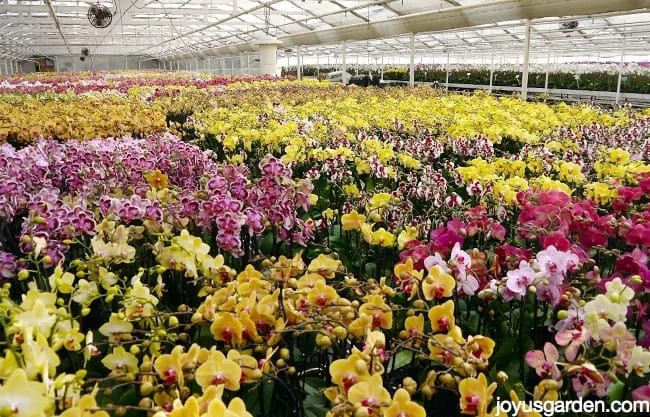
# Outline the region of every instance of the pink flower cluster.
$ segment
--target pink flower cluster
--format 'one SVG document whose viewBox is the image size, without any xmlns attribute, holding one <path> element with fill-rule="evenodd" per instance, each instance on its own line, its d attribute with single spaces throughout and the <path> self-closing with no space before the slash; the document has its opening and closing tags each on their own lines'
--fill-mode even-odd
<svg viewBox="0 0 650 417">
<path fill-rule="evenodd" d="M 185 73 L 173 74 L 152 72 L 146 76 L 134 77 L 120 77 L 110 72 L 93 72 L 81 78 L 78 73 L 70 73 L 71 75 L 32 81 L 19 78 L 8 78 L 0 82 L 0 93 L 40 94 L 45 93 L 54 93 L 59 94 L 71 92 L 77 94 L 92 92 L 116 91 L 122 93 L 128 92 L 130 88 L 147 86 L 156 87 L 155 96 L 166 95 L 165 90 L 169 87 L 195 87 L 199 89 L 207 89 L 227 85 L 232 83 L 268 80 L 275 80 L 276 78 L 267 76 L 245 77 L 239 76 L 235 77 L 219 76 L 201 77 Z"/>
<path fill-rule="evenodd" d="M 40 237 L 46 245 L 38 250 L 40 254 L 49 256 L 48 264 L 55 264 L 62 259 L 72 241 L 80 237 L 92 235 L 98 222 L 105 217 L 127 225 L 148 221 L 158 224 L 166 222 L 177 228 L 181 227 L 177 219 L 184 217 L 204 232 L 213 234 L 217 247 L 236 256 L 245 253 L 241 237 L 245 225 L 249 236 L 259 235 L 270 227 L 276 228 L 280 239 L 303 245 L 312 238 L 311 224 L 299 218 L 298 210 L 307 211 L 310 205 L 311 184 L 308 180 L 294 181 L 292 171 L 270 155 L 260 165 L 263 176 L 253 180 L 245 168 L 214 163 L 211 152 L 188 144 L 168 133 L 161 136 L 152 136 L 145 139 L 119 138 L 61 143 L 43 140 L 18 151 L 8 145 L 0 147 L 0 224 L 22 223 L 22 228 L 18 239 L 21 252 L 28 253 L 35 249 Z M 165 176 L 172 200 L 159 200 L 150 194 L 152 187 L 147 178 L 152 173 Z M 14 259 L 3 254 L 0 264 L 3 276 L 13 274 Z M 10 241 L 0 241 L 5 247 Z"/>
</svg>

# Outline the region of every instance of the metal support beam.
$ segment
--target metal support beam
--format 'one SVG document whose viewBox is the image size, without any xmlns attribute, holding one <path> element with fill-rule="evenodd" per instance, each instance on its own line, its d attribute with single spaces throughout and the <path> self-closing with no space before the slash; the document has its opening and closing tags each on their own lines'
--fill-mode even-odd
<svg viewBox="0 0 650 417">
<path fill-rule="evenodd" d="M 318 30 L 279 37 L 285 46 L 335 43 L 344 40 L 366 40 L 401 35 L 408 33 L 432 32 L 471 27 L 513 20 L 568 16 L 581 16 L 623 11 L 639 11 L 650 6 L 650 0 L 618 0 L 614 2 L 609 0 L 495 0 L 493 1 L 446 9 L 436 10 L 413 14 L 375 22 L 357 24 L 329 29 Z"/>
<path fill-rule="evenodd" d="M 278 3 L 284 0 L 270 0 L 259 4 L 249 9 L 237 12 L 226 18 L 221 19 L 197 29 L 192 30 L 175 36 L 153 45 L 147 47 L 137 52 L 142 53 L 153 48 L 158 47 L 176 40 L 195 34 L 200 33 L 212 27 L 223 25 L 230 21 L 251 13 L 263 9 L 268 6 Z"/>
<path fill-rule="evenodd" d="M 526 23 L 525 42 L 524 49 L 524 58 L 522 80 L 522 89 L 521 96 L 522 100 L 527 101 L 528 87 L 529 70 L 530 60 L 530 55 L 531 33 L 531 20 L 527 19 Z"/>
<path fill-rule="evenodd" d="M 45 0 L 46 4 L 47 4 L 49 13 L 65 45 L 68 51 L 68 53 L 72 54 L 72 52 L 69 46 L 66 38 L 61 27 L 61 25 L 55 12 L 52 5 L 51 0 Z"/>
</svg>

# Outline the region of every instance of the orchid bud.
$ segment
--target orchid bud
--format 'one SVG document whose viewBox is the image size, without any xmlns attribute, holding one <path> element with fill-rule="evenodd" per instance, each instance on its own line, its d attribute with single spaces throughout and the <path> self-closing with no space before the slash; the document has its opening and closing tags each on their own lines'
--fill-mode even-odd
<svg viewBox="0 0 650 417">
<path fill-rule="evenodd" d="M 497 381 L 500 385 L 504 385 L 507 380 L 508 380 L 508 376 L 506 372 L 502 371 L 499 371 L 497 374 Z"/>
<path fill-rule="evenodd" d="M 203 314 L 199 312 L 197 312 L 193 314 L 191 318 L 191 322 L 195 324 L 199 323 L 203 321 Z"/>
<path fill-rule="evenodd" d="M 141 395 L 146 396 L 150 394 L 153 390 L 153 384 L 150 382 L 143 382 L 145 383 L 141 384 L 139 390 Z"/>
<path fill-rule="evenodd" d="M 417 391 L 418 385 L 416 381 L 413 378 L 409 377 L 405 377 L 402 382 L 403 387 L 404 387 L 411 396 L 415 395 Z"/>
</svg>

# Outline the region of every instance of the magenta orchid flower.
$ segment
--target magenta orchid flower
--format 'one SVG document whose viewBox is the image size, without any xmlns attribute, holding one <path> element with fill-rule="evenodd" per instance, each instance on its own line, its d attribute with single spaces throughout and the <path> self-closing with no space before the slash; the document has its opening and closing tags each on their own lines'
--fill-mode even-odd
<svg viewBox="0 0 650 417">
<path fill-rule="evenodd" d="M 650 401 L 650 384 L 639 387 L 632 391 L 632 399 L 635 401 Z"/>
</svg>

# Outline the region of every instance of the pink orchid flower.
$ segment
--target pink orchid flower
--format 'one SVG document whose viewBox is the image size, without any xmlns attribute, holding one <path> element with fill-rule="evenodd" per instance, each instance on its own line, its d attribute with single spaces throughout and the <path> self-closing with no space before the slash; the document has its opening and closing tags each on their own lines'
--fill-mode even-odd
<svg viewBox="0 0 650 417">
<path fill-rule="evenodd" d="M 556 334 L 555 339 L 556 343 L 561 346 L 566 346 L 564 354 L 568 361 L 574 361 L 577 357 L 579 348 L 586 342 L 589 337 L 589 331 L 583 327 L 582 328 L 562 331 Z"/>
<path fill-rule="evenodd" d="M 548 378 L 550 377 L 558 381 L 561 377 L 560 371 L 556 364 L 559 358 L 559 353 L 556 347 L 551 343 L 547 342 L 544 346 L 543 351 L 538 350 L 530 351 L 526 354 L 525 359 L 527 363 L 531 368 L 535 369 L 537 374 L 542 378 Z"/>
</svg>

